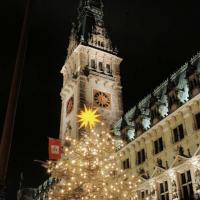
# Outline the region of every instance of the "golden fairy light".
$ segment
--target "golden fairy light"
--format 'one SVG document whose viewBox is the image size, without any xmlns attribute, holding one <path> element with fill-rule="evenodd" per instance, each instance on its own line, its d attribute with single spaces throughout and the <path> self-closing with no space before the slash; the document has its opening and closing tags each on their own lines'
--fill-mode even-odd
<svg viewBox="0 0 200 200">
<path fill-rule="evenodd" d="M 88 131 L 88 134 L 84 134 L 79 140 L 75 140 L 69 137 L 64 138 L 66 141 L 63 147 L 64 156 L 57 162 L 47 162 L 46 167 L 51 176 L 57 180 L 60 180 L 48 191 L 48 200 L 96 200 L 126 200 L 134 196 L 134 190 L 136 190 L 138 178 L 133 176 L 127 175 L 127 170 L 122 170 L 121 165 L 116 157 L 115 145 L 115 141 L 108 130 L 106 130 L 106 126 L 102 124 L 97 130 Z"/>
<path fill-rule="evenodd" d="M 80 114 L 78 116 L 79 120 L 78 120 L 80 124 L 80 128 L 85 128 L 89 127 L 90 129 L 94 128 L 96 124 L 100 122 L 99 117 L 99 115 L 97 113 L 97 109 L 88 108 L 85 106 L 84 105 L 84 110 L 82 110 Z"/>
</svg>

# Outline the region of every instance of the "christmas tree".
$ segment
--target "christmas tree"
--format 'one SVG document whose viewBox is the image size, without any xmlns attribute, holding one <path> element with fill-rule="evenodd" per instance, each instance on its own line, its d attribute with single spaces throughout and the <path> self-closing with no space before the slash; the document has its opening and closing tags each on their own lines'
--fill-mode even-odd
<svg viewBox="0 0 200 200">
<path fill-rule="evenodd" d="M 130 198 L 136 186 L 137 178 L 126 174 L 124 170 L 121 169 L 121 164 L 117 158 L 116 160 L 116 154 L 115 141 L 103 123 L 94 129 L 96 122 L 99 122 L 97 113 L 91 109 L 84 108 L 86 109 L 79 115 L 81 126 L 85 128 L 81 135 L 80 139 L 76 140 L 69 137 L 66 137 L 64 142 L 62 159 L 56 162 L 49 161 L 46 166 L 52 177 L 58 180 L 58 183 L 48 192 L 48 200 L 94 200 L 92 199 L 101 200 L 126 200 Z M 87 111 L 91 112 L 86 114 Z"/>
</svg>

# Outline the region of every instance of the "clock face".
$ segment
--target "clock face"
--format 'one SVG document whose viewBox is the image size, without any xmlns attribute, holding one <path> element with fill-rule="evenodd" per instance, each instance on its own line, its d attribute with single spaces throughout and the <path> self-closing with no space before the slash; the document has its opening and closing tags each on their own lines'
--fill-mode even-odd
<svg viewBox="0 0 200 200">
<path fill-rule="evenodd" d="M 67 105 L 66 112 L 67 110 L 67 115 L 71 113 L 73 109 L 74 101 L 74 97 L 73 96 L 68 100 Z"/>
<path fill-rule="evenodd" d="M 110 94 L 95 90 L 94 91 L 94 103 L 95 105 L 103 108 L 110 109 L 111 107 L 111 96 Z"/>
</svg>

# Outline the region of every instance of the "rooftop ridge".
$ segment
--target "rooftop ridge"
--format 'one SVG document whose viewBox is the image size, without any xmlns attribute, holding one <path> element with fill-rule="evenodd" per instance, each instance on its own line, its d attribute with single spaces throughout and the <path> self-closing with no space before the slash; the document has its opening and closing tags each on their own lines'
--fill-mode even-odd
<svg viewBox="0 0 200 200">
<path fill-rule="evenodd" d="M 145 101 L 151 97 L 151 94 L 154 94 L 155 96 L 159 94 L 156 94 L 165 86 L 167 85 L 169 79 L 171 79 L 173 81 L 177 78 L 177 74 L 178 76 L 179 74 L 184 72 L 187 68 L 188 66 L 188 62 L 187 62 L 179 68 L 166 79 L 158 86 L 153 90 L 153 92 L 148 94 L 134 106 L 134 107 L 138 105 L 140 108 L 140 105 L 143 105 L 143 102 L 147 102 Z M 194 63 L 199 57 L 200 59 L 200 52 L 196 52 L 198 53 L 190 59 L 190 62 Z M 131 110 L 132 110 L 131 108 L 128 112 Z"/>
<path fill-rule="evenodd" d="M 176 88 L 181 91 L 179 93 L 183 96 L 179 96 L 181 102 L 184 104 L 192 98 L 189 98 L 189 91 L 186 80 L 186 74 L 188 66 L 189 61 L 192 65 L 193 64 L 197 61 L 197 65 L 199 73 L 200 73 L 200 52 L 197 52 L 197 54 L 193 56 L 190 60 L 177 69 L 176 71 L 171 74 L 159 85 L 150 93 L 143 98 L 123 115 L 113 126 L 115 132 L 119 133 L 120 130 L 127 126 L 133 126 L 134 128 L 134 122 L 130 120 L 132 120 L 135 114 L 135 112 L 137 108 L 139 109 L 146 120 L 145 130 L 149 129 L 151 127 L 149 115 L 149 105 L 152 95 L 156 96 L 158 98 L 158 102 L 160 102 L 162 107 L 162 114 L 161 114 L 163 118 L 164 118 L 169 115 L 168 104 L 167 96 L 166 94 L 168 86 L 169 81 L 175 82 Z M 126 122 L 125 124 L 122 122 Z"/>
</svg>

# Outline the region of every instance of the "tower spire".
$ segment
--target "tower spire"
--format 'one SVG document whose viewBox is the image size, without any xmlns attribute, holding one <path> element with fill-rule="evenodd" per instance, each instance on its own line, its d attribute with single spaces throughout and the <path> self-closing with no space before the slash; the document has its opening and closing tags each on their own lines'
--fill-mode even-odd
<svg viewBox="0 0 200 200">
<path fill-rule="evenodd" d="M 80 0 L 80 7 L 89 6 L 91 8 L 101 10 L 103 9 L 103 4 L 102 0 Z"/>
<path fill-rule="evenodd" d="M 75 23 L 73 23 L 73 27 L 71 33 L 68 51 L 68 56 L 71 54 L 75 47 L 79 44 L 87 45 L 107 51 L 112 53 L 116 53 L 113 51 L 112 44 L 110 38 L 109 39 L 104 23 L 104 21 L 103 16 L 104 18 L 103 8 L 104 6 L 102 0 L 81 0 L 79 6 L 78 11 L 78 15 L 77 19 Z"/>
</svg>

